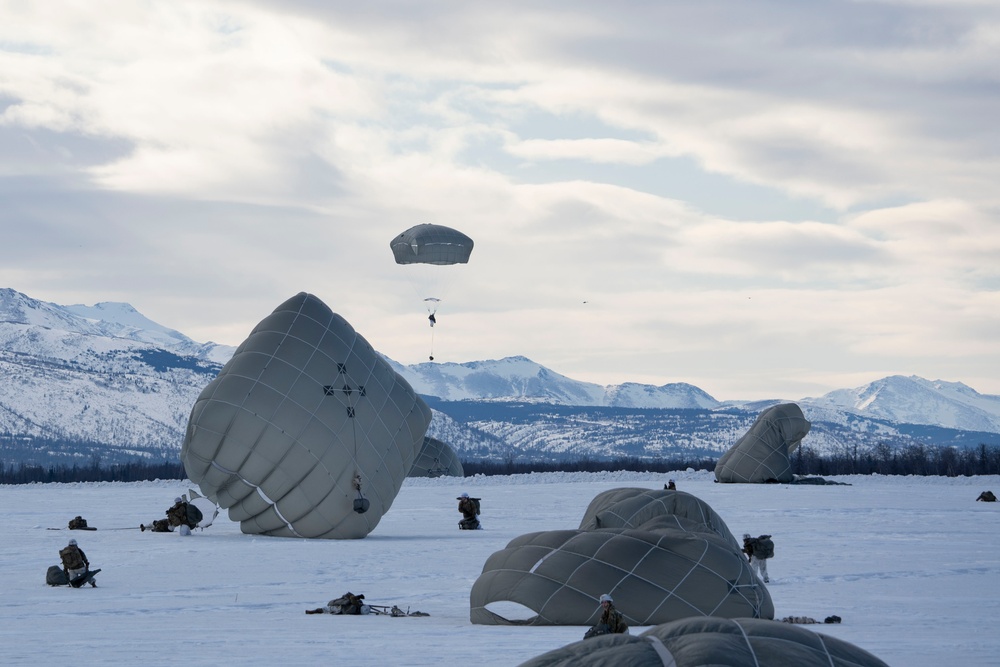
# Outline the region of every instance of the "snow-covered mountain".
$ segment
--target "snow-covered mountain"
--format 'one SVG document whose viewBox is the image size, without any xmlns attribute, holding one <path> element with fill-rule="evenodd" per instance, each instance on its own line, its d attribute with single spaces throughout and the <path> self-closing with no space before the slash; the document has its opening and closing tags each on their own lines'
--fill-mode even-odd
<svg viewBox="0 0 1000 667">
<path fill-rule="evenodd" d="M 858 388 L 836 390 L 818 398 L 802 398 L 802 403 L 820 408 L 828 408 L 901 423 L 930 424 L 965 430 L 1000 432 L 1000 396 L 982 395 L 961 382 L 930 381 L 914 376 L 907 377 L 897 375 L 886 377 Z"/>
<path fill-rule="evenodd" d="M 101 302 L 93 306 L 77 305 L 62 306 L 37 300 L 9 288 L 0 288 L 0 324 L 11 333 L 29 330 L 46 330 L 130 341 L 215 363 L 225 363 L 235 351 L 235 347 L 208 343 L 198 343 L 181 333 L 158 324 L 148 319 L 127 303 Z M 9 349 L 5 343 L 0 351 Z M 6 336 L 0 342 L 6 342 Z"/>
<path fill-rule="evenodd" d="M 193 341 L 183 334 L 151 321 L 126 303 L 62 306 L 33 299 L 12 289 L 0 289 L 0 461 L 49 460 L 60 457 L 100 457 L 107 462 L 137 456 L 175 459 L 194 399 L 235 351 L 235 347 Z M 559 456 L 701 456 L 723 451 L 743 434 L 761 410 L 780 401 L 719 401 L 695 386 L 681 382 L 657 386 L 629 383 L 607 386 L 573 380 L 521 356 L 501 359 L 458 363 L 391 364 L 436 410 L 429 434 L 449 442 L 461 455 L 478 457 Z M 963 384 L 892 376 L 859 388 L 838 390 L 821 397 L 797 400 L 813 424 L 807 444 L 821 453 L 856 444 L 928 442 L 968 444 L 1000 441 L 1000 397 L 980 394 Z"/>
<path fill-rule="evenodd" d="M 406 367 L 389 359 L 394 369 L 407 380 L 418 393 L 450 401 L 476 400 L 489 401 L 518 401 L 580 406 L 604 406 L 638 408 L 684 409 L 697 408 L 710 409 L 719 407 L 721 403 L 697 387 L 683 383 L 673 383 L 657 387 L 633 383 L 605 386 L 570 379 L 522 356 L 493 360 L 462 363 L 422 363 Z"/>
</svg>

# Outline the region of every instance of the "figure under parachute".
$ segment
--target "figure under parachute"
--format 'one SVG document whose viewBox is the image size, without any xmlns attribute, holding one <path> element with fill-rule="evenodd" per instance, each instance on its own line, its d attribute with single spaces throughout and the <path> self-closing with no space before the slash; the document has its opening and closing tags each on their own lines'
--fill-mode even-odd
<svg viewBox="0 0 1000 667">
<path fill-rule="evenodd" d="M 397 264 L 409 266 L 407 273 L 427 309 L 429 325 L 432 329 L 429 360 L 433 361 L 434 329 L 437 322 L 436 313 L 442 299 L 425 295 L 441 293 L 442 282 L 454 278 L 453 269 L 440 268 L 468 263 L 474 244 L 473 240 L 462 232 L 442 225 L 420 224 L 400 233 L 389 243 Z"/>
</svg>

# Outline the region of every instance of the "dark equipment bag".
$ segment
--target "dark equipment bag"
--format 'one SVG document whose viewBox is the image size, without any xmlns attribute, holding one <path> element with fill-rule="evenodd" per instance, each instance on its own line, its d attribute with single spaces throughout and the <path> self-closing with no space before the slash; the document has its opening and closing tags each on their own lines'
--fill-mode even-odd
<svg viewBox="0 0 1000 667">
<path fill-rule="evenodd" d="M 69 580 L 65 572 L 57 565 L 53 565 L 48 568 L 46 576 L 46 583 L 51 586 L 58 586 L 69 585 Z"/>
<path fill-rule="evenodd" d="M 762 535 L 757 538 L 753 553 L 753 556 L 758 558 L 765 559 L 772 558 L 774 555 L 774 544 L 770 535 Z"/>
<path fill-rule="evenodd" d="M 188 502 L 186 511 L 187 521 L 187 525 L 192 528 L 196 527 L 203 518 L 203 514 L 198 507 Z"/>
</svg>

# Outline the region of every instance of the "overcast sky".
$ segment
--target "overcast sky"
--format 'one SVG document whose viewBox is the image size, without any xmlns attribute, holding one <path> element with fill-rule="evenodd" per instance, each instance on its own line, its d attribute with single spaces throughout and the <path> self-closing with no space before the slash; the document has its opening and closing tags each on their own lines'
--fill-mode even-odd
<svg viewBox="0 0 1000 667">
<path fill-rule="evenodd" d="M 281 1 L 0 2 L 0 285 L 55 304 L 127 301 L 148 317 L 198 340 L 236 345 L 277 305 L 300 291 L 312 292 L 349 321 L 377 350 L 402 363 L 471 361 L 521 355 L 575 379 L 599 384 L 691 382 L 719 399 L 803 398 L 897 374 L 965 382 L 982 393 L 1000 394 L 1000 3 L 955 0 L 692 2 L 371 2 Z M 433 287 L 394 263 L 388 241 L 419 222 L 461 229 L 477 243 L 468 266 L 441 268 Z M 442 298 L 432 332 L 422 298 Z"/>
</svg>

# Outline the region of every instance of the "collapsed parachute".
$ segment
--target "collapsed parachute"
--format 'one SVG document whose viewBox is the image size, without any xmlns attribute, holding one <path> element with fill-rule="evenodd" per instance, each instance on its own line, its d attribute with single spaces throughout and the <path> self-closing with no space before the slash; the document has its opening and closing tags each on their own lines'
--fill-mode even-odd
<svg viewBox="0 0 1000 667">
<path fill-rule="evenodd" d="M 412 468 L 407 477 L 438 477 L 443 476 L 464 477 L 464 469 L 455 451 L 447 444 L 435 438 L 425 436 L 422 447 Z"/>
<path fill-rule="evenodd" d="M 523 662 L 519 667 L 662 667 L 669 664 L 678 667 L 700 667 L 704 665 L 725 665 L 735 667 L 784 667 L 788 665 L 799 667 L 889 667 L 886 663 L 870 653 L 846 641 L 783 622 L 757 619 L 688 618 L 657 626 L 639 635 L 611 634 L 573 643 Z"/>
<path fill-rule="evenodd" d="M 407 272 L 416 291 L 426 307 L 430 327 L 434 327 L 437 321 L 436 314 L 444 294 L 445 278 L 452 277 L 453 270 L 440 267 L 468 264 L 474 245 L 473 240 L 462 232 L 442 225 L 428 224 L 419 224 L 400 233 L 389 243 L 397 264 L 407 266 Z M 433 361 L 433 330 L 430 359 Z"/>
<path fill-rule="evenodd" d="M 509 542 L 506 548 L 491 555 L 470 592 L 470 620 L 477 625 L 594 625 L 602 612 L 597 601 L 602 593 L 610 593 L 629 626 L 653 625 L 692 616 L 773 618 L 774 608 L 769 593 L 750 568 L 734 537 L 710 507 L 686 493 L 664 490 L 620 489 L 602 493 L 593 500 L 578 530 L 559 530 L 526 534 Z M 508 619 L 488 607 L 509 603 L 523 606 L 537 615 L 524 619 Z M 684 514 L 671 523 L 669 516 L 674 509 Z M 702 523 L 700 516 L 712 523 Z"/>
<path fill-rule="evenodd" d="M 314 295 L 300 293 L 280 305 L 251 332 L 216 378 L 200 394 L 193 407 L 180 455 L 186 472 L 207 497 L 229 511 L 229 519 L 240 522 L 243 533 L 293 537 L 340 539 L 362 538 L 371 532 L 389 509 L 417 455 L 431 417 L 430 409 L 358 332 Z"/>
<path fill-rule="evenodd" d="M 686 492 L 635 488 L 621 488 L 609 490 L 597 495 L 588 506 L 579 529 L 590 530 L 601 528 L 669 528 L 690 532 L 707 532 L 716 534 L 737 550 L 741 547 L 721 517 L 706 503 L 695 496 Z"/>
<path fill-rule="evenodd" d="M 738 483 L 791 482 L 794 478 L 789 457 L 809 431 L 811 424 L 805 419 L 799 406 L 793 403 L 772 406 L 760 414 L 746 434 L 731 447 L 719 460 L 715 468 L 715 474 L 717 482 Z"/>
</svg>

